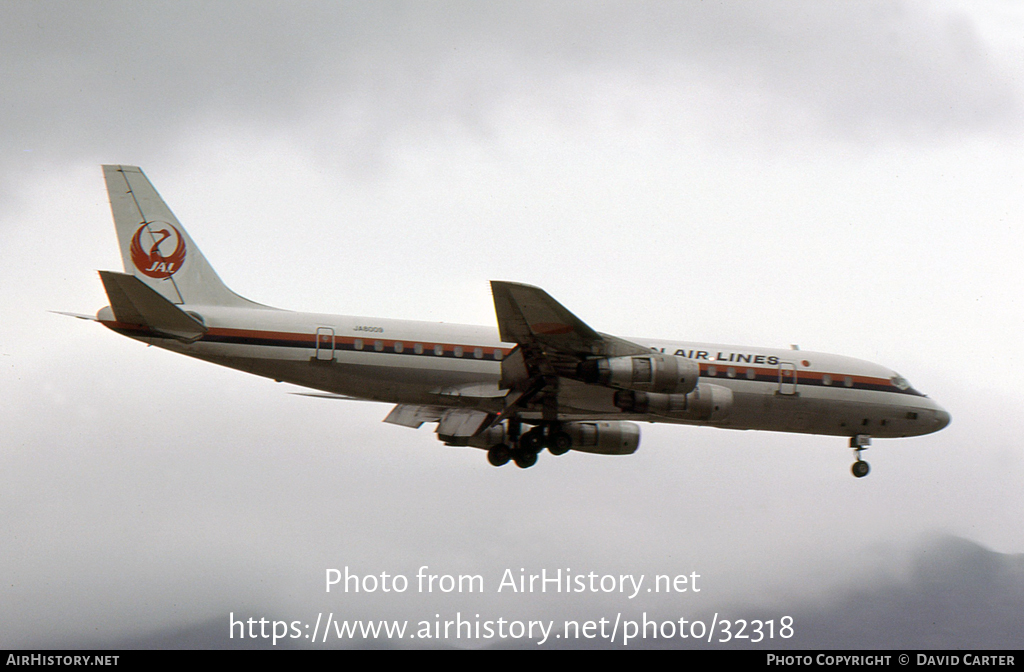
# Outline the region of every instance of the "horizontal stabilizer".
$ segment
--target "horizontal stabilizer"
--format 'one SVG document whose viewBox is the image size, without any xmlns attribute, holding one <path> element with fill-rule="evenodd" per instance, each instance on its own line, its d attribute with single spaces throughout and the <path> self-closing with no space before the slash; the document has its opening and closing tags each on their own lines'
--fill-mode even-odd
<svg viewBox="0 0 1024 672">
<path fill-rule="evenodd" d="M 90 321 L 96 321 L 95 316 L 63 311 L 47 311 L 52 313 L 62 315 Z"/>
<path fill-rule="evenodd" d="M 144 326 L 163 334 L 186 341 L 193 341 L 205 334 L 207 329 L 199 320 L 182 310 L 166 298 L 133 275 L 100 270 L 100 275 L 110 302 L 111 308 L 117 321 L 124 324 Z"/>
</svg>

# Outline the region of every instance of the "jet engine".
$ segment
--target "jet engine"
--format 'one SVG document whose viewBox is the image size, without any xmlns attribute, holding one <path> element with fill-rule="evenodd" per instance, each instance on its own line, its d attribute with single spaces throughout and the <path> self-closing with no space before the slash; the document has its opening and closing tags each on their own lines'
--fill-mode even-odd
<svg viewBox="0 0 1024 672">
<path fill-rule="evenodd" d="M 664 394 L 674 394 L 685 395 L 695 389 L 700 374 L 699 365 L 686 358 L 670 355 L 653 353 L 649 355 L 614 357 L 588 360 L 579 365 L 578 374 L 585 383 L 603 385 L 622 389 Z"/>
<path fill-rule="evenodd" d="M 562 424 L 562 430 L 570 436 L 572 440 L 571 449 L 582 452 L 607 455 L 625 455 L 632 454 L 637 450 L 640 440 L 640 427 L 634 423 L 618 421 L 596 421 L 592 422 L 571 422 Z"/>
<path fill-rule="evenodd" d="M 569 449 L 583 452 L 608 455 L 626 455 L 634 453 L 638 448 L 640 440 L 640 427 L 634 423 L 619 421 L 579 421 L 561 423 L 558 431 L 569 437 L 571 444 L 566 448 L 556 453 L 552 446 L 552 453 L 559 454 Z M 451 439 L 445 440 L 447 445 L 467 445 L 480 448 L 489 449 L 497 445 L 510 443 L 504 425 L 499 424 L 486 430 L 480 434 L 457 441 Z"/>
<path fill-rule="evenodd" d="M 696 421 L 718 421 L 727 417 L 733 405 L 733 394 L 731 390 L 723 386 L 706 383 L 700 383 L 690 394 L 661 394 L 630 390 L 621 390 L 615 393 L 614 404 L 624 412 L 656 415 Z"/>
</svg>

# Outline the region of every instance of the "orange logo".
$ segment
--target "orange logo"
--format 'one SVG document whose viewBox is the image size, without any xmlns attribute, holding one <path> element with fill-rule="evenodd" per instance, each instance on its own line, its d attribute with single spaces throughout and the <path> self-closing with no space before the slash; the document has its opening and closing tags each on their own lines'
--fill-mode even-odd
<svg viewBox="0 0 1024 672">
<path fill-rule="evenodd" d="M 186 257 L 186 245 L 181 233 L 173 226 L 165 222 L 149 222 L 141 225 L 131 240 L 130 252 L 132 260 L 137 269 L 146 276 L 159 279 L 168 278 L 180 269 Z M 176 238 L 176 244 L 173 251 L 167 257 L 161 253 L 160 246 L 171 238 Z M 142 237 L 144 232 L 149 234 L 149 238 L 152 242 L 148 253 L 143 250 Z"/>
</svg>

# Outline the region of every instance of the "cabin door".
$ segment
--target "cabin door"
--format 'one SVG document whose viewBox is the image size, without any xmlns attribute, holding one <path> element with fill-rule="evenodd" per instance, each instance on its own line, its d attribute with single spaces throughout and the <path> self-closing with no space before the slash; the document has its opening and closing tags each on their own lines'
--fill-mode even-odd
<svg viewBox="0 0 1024 672">
<path fill-rule="evenodd" d="M 315 357 L 317 360 L 328 361 L 333 360 L 334 356 L 335 342 L 335 336 L 334 329 L 329 327 L 318 327 L 316 334 L 316 353 Z"/>
<path fill-rule="evenodd" d="M 778 372 L 778 386 L 777 393 L 783 395 L 795 395 L 797 391 L 798 374 L 796 364 L 792 362 L 780 362 Z"/>
</svg>

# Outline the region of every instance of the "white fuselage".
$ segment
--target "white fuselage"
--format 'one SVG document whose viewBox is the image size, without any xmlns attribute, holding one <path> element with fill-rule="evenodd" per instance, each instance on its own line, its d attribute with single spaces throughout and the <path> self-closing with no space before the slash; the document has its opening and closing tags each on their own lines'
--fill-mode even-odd
<svg viewBox="0 0 1024 672">
<path fill-rule="evenodd" d="M 121 334 L 182 354 L 337 396 L 396 404 L 384 421 L 409 428 L 437 422 L 436 435 L 445 444 L 486 449 L 488 462 L 497 467 L 512 461 L 523 469 L 534 465 L 543 449 L 557 456 L 569 450 L 606 455 L 631 455 L 640 445 L 639 421 L 847 436 L 858 458 L 851 470 L 859 479 L 870 470 L 859 454 L 875 438 L 926 434 L 946 427 L 951 416 L 891 370 L 863 360 L 812 352 L 619 337 L 597 332 L 541 288 L 520 282 L 490 281 L 497 328 L 291 312 L 262 306 L 233 292 L 224 283 L 138 166 L 104 165 L 103 171 L 125 272 L 99 271 L 110 305 L 100 310 L 96 319 Z"/>
<path fill-rule="evenodd" d="M 164 337 L 143 328 L 116 322 L 109 308 L 102 309 L 96 318 L 115 331 L 166 349 L 261 376 L 335 394 L 389 403 L 478 408 L 487 411 L 501 411 L 500 364 L 516 345 L 500 342 L 497 329 L 487 327 L 294 312 L 274 309 L 184 305 L 180 308 L 199 318 L 209 331 L 192 343 Z M 848 357 L 807 351 L 633 338 L 631 342 L 692 360 L 700 366 L 700 384 L 728 388 L 732 402 L 728 412 L 704 421 L 624 412 L 614 404 L 614 388 L 563 379 L 559 392 L 559 420 L 632 420 L 709 425 L 719 427 L 851 436 L 900 437 L 933 433 L 948 424 L 950 415 L 932 400 L 909 387 L 894 371 L 873 363 Z M 527 422 L 541 417 L 540 410 L 527 408 L 519 416 Z"/>
</svg>

